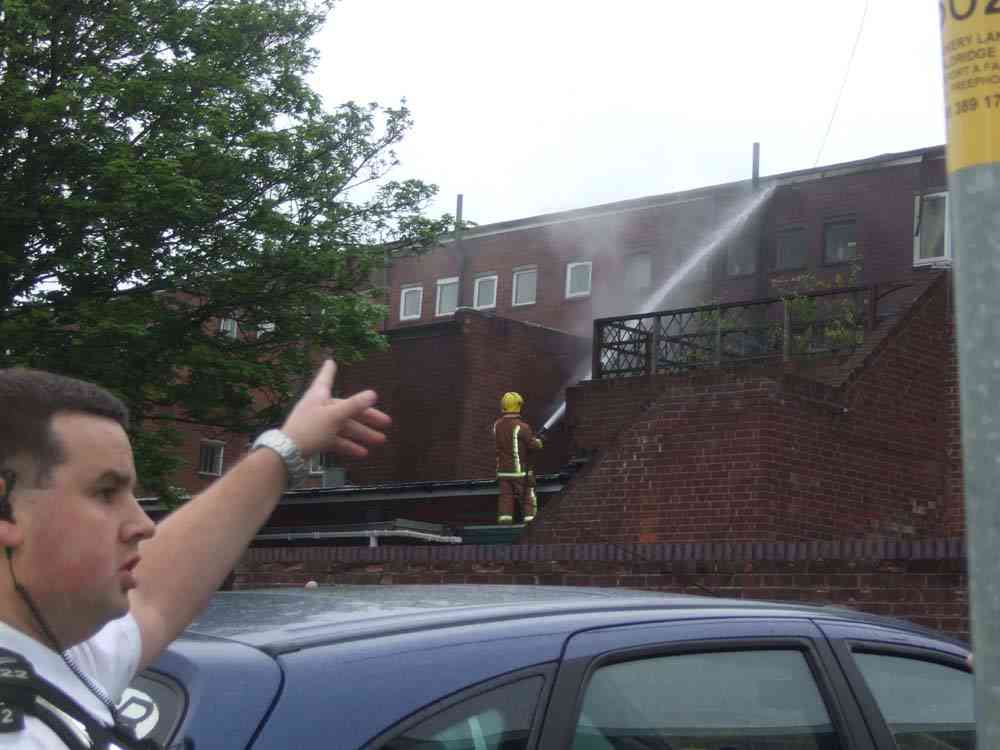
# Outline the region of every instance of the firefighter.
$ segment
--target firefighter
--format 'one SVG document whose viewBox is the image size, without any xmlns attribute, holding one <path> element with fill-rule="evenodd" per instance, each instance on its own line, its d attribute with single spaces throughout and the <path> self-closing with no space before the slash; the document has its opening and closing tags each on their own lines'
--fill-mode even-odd
<svg viewBox="0 0 1000 750">
<path fill-rule="evenodd" d="M 537 513 L 537 499 L 535 494 L 531 455 L 543 447 L 542 441 L 535 436 L 530 426 L 520 418 L 524 400 L 517 392 L 504 393 L 501 402 L 502 415 L 493 425 L 497 456 L 497 474 L 499 487 L 498 524 L 513 524 L 515 505 L 520 504 L 524 523 L 534 520 Z"/>
</svg>

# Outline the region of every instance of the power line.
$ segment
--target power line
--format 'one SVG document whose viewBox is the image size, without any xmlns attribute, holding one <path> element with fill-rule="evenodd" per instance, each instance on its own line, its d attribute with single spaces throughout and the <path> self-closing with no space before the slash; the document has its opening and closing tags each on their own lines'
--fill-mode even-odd
<svg viewBox="0 0 1000 750">
<path fill-rule="evenodd" d="M 814 167 L 818 166 L 824 148 L 836 117 L 839 106 L 851 69 L 853 61 L 863 30 L 871 0 L 866 0 L 863 13 L 861 19 L 848 62 L 844 77 L 828 124 L 815 161 Z"/>
</svg>

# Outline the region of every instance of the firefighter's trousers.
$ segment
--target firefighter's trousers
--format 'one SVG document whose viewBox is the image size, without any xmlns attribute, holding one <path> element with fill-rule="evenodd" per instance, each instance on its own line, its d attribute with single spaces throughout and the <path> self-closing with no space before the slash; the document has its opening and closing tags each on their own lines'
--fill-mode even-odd
<svg viewBox="0 0 1000 750">
<path fill-rule="evenodd" d="M 503 524 L 513 523 L 515 507 L 520 506 L 524 522 L 531 522 L 537 514 L 537 500 L 533 484 L 527 476 L 523 477 L 499 477 L 498 523 Z"/>
</svg>

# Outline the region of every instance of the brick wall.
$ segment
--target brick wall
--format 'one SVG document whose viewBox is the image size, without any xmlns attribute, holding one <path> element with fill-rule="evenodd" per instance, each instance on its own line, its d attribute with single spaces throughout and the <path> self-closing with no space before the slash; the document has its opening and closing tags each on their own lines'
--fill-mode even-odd
<svg viewBox="0 0 1000 750">
<path fill-rule="evenodd" d="M 364 460 L 348 464 L 348 477 L 353 483 L 365 485 L 391 481 L 441 480 L 489 478 L 495 474 L 495 450 L 490 426 L 499 415 L 499 399 L 505 391 L 516 390 L 526 398 L 525 419 L 539 428 L 561 400 L 560 395 L 580 362 L 588 359 L 590 341 L 549 329 L 508 320 L 471 310 L 460 310 L 451 320 L 389 332 L 390 348 L 344 368 L 340 382 L 345 394 L 373 386 L 380 394 L 380 407 L 396 418 L 387 443 Z M 555 430 L 536 467 L 543 473 L 557 470 L 568 457 L 562 432 Z"/>
<path fill-rule="evenodd" d="M 802 534 L 791 528 L 791 538 L 829 538 L 833 536 L 874 535 L 927 537 L 944 533 L 950 520 L 952 533 L 960 531 L 962 496 L 953 479 L 961 474 L 960 459 L 950 441 L 957 437 L 957 393 L 946 384 L 956 370 L 949 276 L 940 277 L 897 328 L 840 389 L 827 389 L 826 400 L 842 401 L 850 410 L 846 416 L 823 411 L 823 407 L 806 403 L 798 410 L 786 409 L 774 458 L 773 487 L 776 499 L 788 502 L 778 506 L 800 521 Z"/>
<path fill-rule="evenodd" d="M 964 546 L 959 539 L 916 542 L 853 542 L 746 544 L 612 544 L 430 547 L 426 546 L 255 548 L 247 552 L 236 569 L 235 588 L 300 585 L 311 579 L 323 584 L 418 584 L 441 583 L 610 586 L 698 594 L 710 592 L 727 597 L 836 605 L 901 618 L 968 639 L 967 577 Z"/>
<path fill-rule="evenodd" d="M 355 484 L 374 484 L 390 481 L 405 481 L 423 478 L 458 478 L 460 469 L 455 448 L 461 425 L 461 402 L 464 397 L 464 364 L 462 332 L 456 321 L 446 321 L 391 335 L 388 349 L 368 356 L 365 360 L 343 368 L 339 380 L 343 393 L 348 394 L 370 387 L 376 389 L 380 398 L 379 407 L 395 417 L 387 444 L 372 452 L 364 460 L 347 462 L 348 479 Z"/>
<path fill-rule="evenodd" d="M 925 538 L 960 531 L 962 524 L 954 345 L 949 276 L 942 276 L 839 389 L 786 373 L 781 367 L 716 369 L 683 374 L 584 383 L 570 390 L 567 419 L 575 451 L 596 453 L 589 469 L 543 511 L 523 538 L 534 543 L 759 541 L 834 539 L 856 536 Z"/>
<path fill-rule="evenodd" d="M 185 489 L 194 494 L 208 487 L 218 477 L 200 473 L 199 468 L 200 449 L 204 440 L 223 443 L 223 474 L 227 471 L 246 454 L 250 438 L 245 435 L 235 435 L 216 428 L 179 422 L 171 425 L 180 435 L 183 442 L 178 451 L 182 463 L 180 468 L 171 479 L 171 483 Z"/>
</svg>

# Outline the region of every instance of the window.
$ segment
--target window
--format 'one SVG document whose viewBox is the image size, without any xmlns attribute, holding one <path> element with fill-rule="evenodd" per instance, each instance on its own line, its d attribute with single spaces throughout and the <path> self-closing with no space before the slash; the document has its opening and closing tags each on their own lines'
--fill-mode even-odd
<svg viewBox="0 0 1000 750">
<path fill-rule="evenodd" d="M 914 265 L 951 257 L 948 194 L 943 192 L 915 197 L 914 234 Z"/>
<path fill-rule="evenodd" d="M 902 656 L 854 652 L 854 658 L 900 750 L 930 747 L 969 750 L 975 749 L 974 683 L 973 676 L 961 669 Z"/>
<path fill-rule="evenodd" d="M 310 475 L 321 475 L 324 470 L 326 461 L 331 454 L 316 454 L 311 457 L 309 461 L 309 471 Z"/>
<path fill-rule="evenodd" d="M 824 226 L 824 248 L 823 259 L 825 263 L 837 263 L 849 261 L 857 257 L 857 232 L 855 219 L 849 219 L 829 222 Z"/>
<path fill-rule="evenodd" d="M 221 476 L 222 472 L 224 448 L 224 444 L 217 441 L 202 441 L 200 448 L 199 467 L 199 473 L 208 475 Z"/>
<path fill-rule="evenodd" d="M 513 270 L 513 279 L 512 304 L 515 306 L 532 304 L 536 302 L 537 280 L 537 267 L 527 267 Z"/>
<path fill-rule="evenodd" d="M 233 318 L 227 318 L 229 317 L 220 319 L 219 326 L 219 331 L 221 334 L 230 338 L 237 338 L 238 328 L 237 321 Z"/>
<path fill-rule="evenodd" d="M 400 320 L 412 320 L 421 318 L 422 298 L 422 294 L 423 290 L 422 286 L 408 286 L 401 289 L 400 310 Z"/>
<path fill-rule="evenodd" d="M 346 483 L 346 474 L 344 468 L 337 465 L 336 456 L 332 453 L 325 453 L 312 456 L 309 462 L 309 475 L 322 477 L 321 487 L 325 488 L 332 487 L 341 486 Z"/>
<path fill-rule="evenodd" d="M 631 293 L 646 293 L 650 290 L 652 281 L 652 271 L 651 258 L 648 253 L 639 253 L 626 257 L 625 268 L 625 289 Z"/>
<path fill-rule="evenodd" d="M 732 276 L 741 276 L 753 274 L 756 270 L 756 262 L 757 248 L 755 244 L 748 242 L 739 242 L 729 246 L 727 254 L 727 275 Z"/>
<path fill-rule="evenodd" d="M 498 276 L 494 275 L 484 276 L 476 278 L 474 292 L 474 305 L 475 309 L 488 309 L 496 307 Z"/>
<path fill-rule="evenodd" d="M 776 243 L 775 266 L 776 270 L 787 270 L 804 268 L 807 264 L 806 232 L 803 227 L 783 229 L 776 234 Z"/>
<path fill-rule="evenodd" d="M 576 750 L 593 750 L 632 747 L 655 748 L 739 748 L 758 747 L 773 750 L 840 750 L 840 742 L 804 654 L 794 650 L 761 650 L 680 654 L 614 664 L 597 669 L 587 687 L 572 747 Z"/>
<path fill-rule="evenodd" d="M 566 280 L 566 298 L 582 297 L 589 296 L 591 292 L 592 272 L 592 262 L 589 261 L 567 263 Z"/>
<path fill-rule="evenodd" d="M 380 750 L 416 750 L 422 748 L 430 750 L 522 750 L 526 748 L 539 695 L 543 682 L 542 677 L 532 677 L 481 694 L 452 706 L 406 730 L 381 746 Z"/>
<path fill-rule="evenodd" d="M 436 286 L 436 293 L 435 316 L 441 316 L 450 315 L 454 313 L 457 307 L 458 301 L 459 281 L 457 277 L 438 279 Z"/>
</svg>

